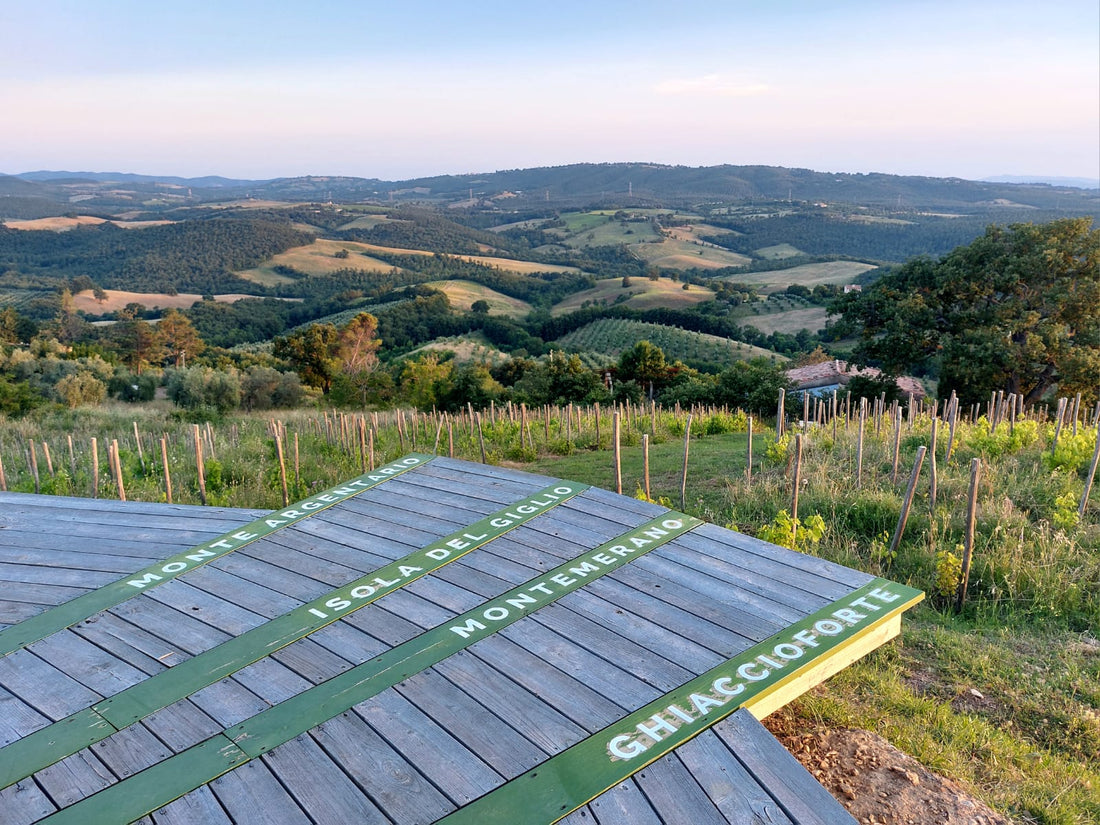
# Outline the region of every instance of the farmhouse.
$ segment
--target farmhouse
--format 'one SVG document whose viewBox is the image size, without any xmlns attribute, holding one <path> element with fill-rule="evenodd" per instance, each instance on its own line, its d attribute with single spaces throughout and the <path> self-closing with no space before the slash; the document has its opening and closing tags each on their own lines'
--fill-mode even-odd
<svg viewBox="0 0 1100 825">
<path fill-rule="evenodd" d="M 873 367 L 856 368 L 845 361 L 836 359 L 825 362 L 791 369 L 786 371 L 787 378 L 797 391 L 810 393 L 819 396 L 828 395 L 835 391 L 842 393 L 849 382 L 855 377 L 878 378 L 882 375 L 881 371 Z M 906 376 L 896 378 L 896 384 L 904 397 L 911 393 L 915 399 L 925 398 L 926 393 L 918 379 Z"/>
<path fill-rule="evenodd" d="M 15 823 L 450 823 L 855 823 L 848 814 L 757 721 L 900 632 L 901 614 L 923 596 L 916 590 L 717 527 L 660 506 L 574 482 L 423 454 L 411 454 L 284 509 L 271 512 L 0 493 L 0 820 Z"/>
</svg>

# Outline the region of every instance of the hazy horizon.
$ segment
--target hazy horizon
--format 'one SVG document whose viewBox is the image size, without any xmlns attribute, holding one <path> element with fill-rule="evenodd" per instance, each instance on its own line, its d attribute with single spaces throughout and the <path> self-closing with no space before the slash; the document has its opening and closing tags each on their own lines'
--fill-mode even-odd
<svg viewBox="0 0 1100 825">
<path fill-rule="evenodd" d="M 1056 0 L 1041 7 L 1023 2 L 916 0 L 886 4 L 855 0 L 722 3 L 564 2 L 536 8 L 490 0 L 473 8 L 421 0 L 397 5 L 327 0 L 308 5 L 232 0 L 216 10 L 113 0 L 95 6 L 62 0 L 49 4 L 15 4 L 0 11 L 0 105 L 7 121 L 0 137 L 0 165 L 15 174 L 36 170 L 101 171 L 184 177 L 218 176 L 255 180 L 304 175 L 339 175 L 396 180 L 447 174 L 631 160 L 684 166 L 753 165 L 980 179 L 1009 175 L 1100 180 L 1100 7 L 1092 0 Z"/>
</svg>

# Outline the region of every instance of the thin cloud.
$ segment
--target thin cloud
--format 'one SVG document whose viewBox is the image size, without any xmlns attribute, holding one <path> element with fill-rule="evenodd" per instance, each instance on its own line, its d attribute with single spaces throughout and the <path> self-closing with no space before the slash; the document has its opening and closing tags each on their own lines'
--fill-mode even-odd
<svg viewBox="0 0 1100 825">
<path fill-rule="evenodd" d="M 722 97 L 743 97 L 761 95 L 771 90 L 767 84 L 753 82 L 739 78 L 724 76 L 720 74 L 708 74 L 699 77 L 691 78 L 671 79 L 660 82 L 653 88 L 656 93 L 663 95 Z"/>
</svg>

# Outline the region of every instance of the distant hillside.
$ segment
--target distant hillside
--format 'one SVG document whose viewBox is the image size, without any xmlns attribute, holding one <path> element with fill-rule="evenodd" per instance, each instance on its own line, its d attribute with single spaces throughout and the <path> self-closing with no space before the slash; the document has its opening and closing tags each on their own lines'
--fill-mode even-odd
<svg viewBox="0 0 1100 825">
<path fill-rule="evenodd" d="M 149 209 L 162 209 L 189 203 L 219 201 L 240 197 L 301 202 L 434 202 L 467 207 L 491 207 L 504 211 L 541 206 L 580 206 L 603 203 L 632 206 L 685 204 L 700 200 L 732 202 L 776 201 L 842 203 L 910 210 L 993 210 L 1016 207 L 1084 214 L 1100 214 L 1100 190 L 1045 183 L 1010 183 L 874 173 L 858 174 L 782 167 L 729 165 L 694 167 L 639 163 L 575 164 L 571 165 L 388 181 L 345 176 L 308 176 L 259 181 L 236 180 L 213 176 L 194 178 L 111 173 L 35 171 L 17 177 L 25 186 L 13 191 L 18 185 L 0 176 L 0 217 L 40 217 L 4 214 L 4 196 L 44 198 L 55 203 L 87 203 L 104 207 L 138 206 Z"/>
</svg>

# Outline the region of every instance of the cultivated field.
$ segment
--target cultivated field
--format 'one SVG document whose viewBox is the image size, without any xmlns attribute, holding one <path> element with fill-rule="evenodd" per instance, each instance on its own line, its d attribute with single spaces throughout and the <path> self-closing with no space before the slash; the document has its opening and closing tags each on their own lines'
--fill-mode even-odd
<svg viewBox="0 0 1100 825">
<path fill-rule="evenodd" d="M 572 351 L 583 351 L 616 357 L 639 341 L 646 340 L 662 349 L 669 361 L 705 362 L 727 366 L 736 361 L 764 357 L 787 360 L 771 351 L 717 336 L 656 324 L 624 319 L 599 319 L 558 339 L 558 343 Z"/>
<path fill-rule="evenodd" d="M 63 216 L 34 219 L 5 221 L 3 225 L 10 229 L 65 231 L 81 226 L 98 225 L 108 222 L 106 219 L 87 215 L 71 217 Z M 111 223 L 121 228 L 137 229 L 173 223 L 167 220 L 151 221 L 136 221 L 112 220 Z"/>
<path fill-rule="evenodd" d="M 811 307 L 803 309 L 796 309 L 780 312 L 757 315 L 748 315 L 737 319 L 742 326 L 750 325 L 766 334 L 776 332 L 794 334 L 805 328 L 811 332 L 815 332 L 823 329 L 829 316 L 827 310 L 823 307 Z"/>
<path fill-rule="evenodd" d="M 596 287 L 573 294 L 552 308 L 552 315 L 559 315 L 578 310 L 587 302 L 612 304 L 619 302 L 636 309 L 642 310 L 663 307 L 676 308 L 689 306 L 714 299 L 714 292 L 697 285 L 688 285 L 688 289 L 684 289 L 684 284 L 665 278 L 654 280 L 646 278 L 631 278 L 629 287 L 623 287 L 621 278 L 599 279 Z M 622 295 L 630 296 L 625 302 L 619 300 Z"/>
<path fill-rule="evenodd" d="M 574 266 L 546 264 L 515 259 L 489 256 L 467 255 L 445 255 L 449 257 L 493 267 L 505 271 L 521 274 L 530 274 L 542 272 L 577 272 L 582 271 Z M 354 245 L 363 249 L 366 253 L 373 252 L 395 255 L 409 255 L 432 256 L 440 253 L 423 250 L 389 247 L 363 243 Z"/>
<path fill-rule="evenodd" d="M 804 254 L 802 251 L 788 243 L 780 244 L 760 248 L 754 251 L 759 257 L 770 260 L 779 260 L 798 256 Z"/>
<path fill-rule="evenodd" d="M 735 230 L 703 223 L 697 224 L 688 224 L 668 227 L 664 230 L 666 235 L 672 239 L 707 244 L 707 242 L 702 240 L 701 236 L 739 235 Z"/>
<path fill-rule="evenodd" d="M 741 283 L 766 285 L 778 290 L 793 284 L 801 285 L 811 288 L 819 284 L 846 284 L 853 283 L 856 277 L 864 272 L 875 268 L 875 265 L 854 261 L 831 261 L 829 262 L 807 264 L 790 268 L 740 273 L 722 279 Z"/>
<path fill-rule="evenodd" d="M 389 272 L 393 267 L 389 264 L 369 256 L 370 246 L 359 243 L 318 239 L 309 245 L 293 248 L 275 256 L 256 268 L 235 273 L 240 277 L 267 286 L 292 283 L 293 279 L 276 272 L 274 268 L 280 264 L 310 275 L 326 275 L 342 269 L 352 269 L 370 272 Z M 335 254 L 345 249 L 351 254 L 345 258 L 336 258 Z"/>
<path fill-rule="evenodd" d="M 156 308 L 165 309 L 185 309 L 202 300 L 202 296 L 198 294 L 182 293 L 171 295 L 164 293 L 144 293 L 114 290 L 103 290 L 107 297 L 102 302 L 96 299 L 92 290 L 84 290 L 73 295 L 74 309 L 90 315 L 98 315 L 123 309 L 128 303 L 138 303 L 150 309 Z M 253 295 L 233 293 L 213 296 L 216 302 L 232 303 L 243 299 L 258 297 Z"/>
<path fill-rule="evenodd" d="M 453 308 L 469 312 L 473 303 L 480 300 L 486 301 L 489 305 L 490 314 L 504 315 L 511 318 L 520 318 L 525 316 L 533 309 L 529 303 L 498 292 L 480 284 L 465 280 L 445 280 L 429 282 L 424 285 L 440 290 L 446 294 Z"/>
<path fill-rule="evenodd" d="M 478 334 L 443 338 L 430 342 L 409 352 L 405 357 L 412 358 L 431 352 L 453 352 L 455 363 L 466 363 L 471 361 L 493 365 L 499 364 L 509 360 L 510 356 L 491 346 L 488 341 Z"/>
<path fill-rule="evenodd" d="M 694 241 L 666 238 L 663 242 L 654 244 L 639 244 L 631 247 L 631 251 L 638 257 L 656 266 L 674 269 L 714 269 L 733 266 L 745 266 L 751 262 L 751 258 L 710 244 Z"/>
</svg>

